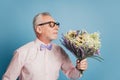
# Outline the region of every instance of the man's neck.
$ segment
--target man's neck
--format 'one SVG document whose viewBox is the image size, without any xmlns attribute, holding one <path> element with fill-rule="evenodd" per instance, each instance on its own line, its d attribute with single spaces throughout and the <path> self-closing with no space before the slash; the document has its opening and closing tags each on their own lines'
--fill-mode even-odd
<svg viewBox="0 0 120 80">
<path fill-rule="evenodd" d="M 50 44 L 51 42 L 51 40 L 47 40 L 42 38 L 38 38 L 39 40 L 45 44 Z"/>
</svg>

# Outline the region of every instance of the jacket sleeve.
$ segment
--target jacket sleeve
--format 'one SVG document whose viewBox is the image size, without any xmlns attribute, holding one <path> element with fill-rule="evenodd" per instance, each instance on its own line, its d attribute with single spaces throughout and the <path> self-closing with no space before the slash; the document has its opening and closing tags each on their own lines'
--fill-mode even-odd
<svg viewBox="0 0 120 80">
<path fill-rule="evenodd" d="M 24 63 L 22 55 L 20 55 L 20 53 L 16 51 L 7 69 L 4 75 L 3 76 L 2 80 L 16 80 L 20 74 L 22 68 Z"/>
</svg>

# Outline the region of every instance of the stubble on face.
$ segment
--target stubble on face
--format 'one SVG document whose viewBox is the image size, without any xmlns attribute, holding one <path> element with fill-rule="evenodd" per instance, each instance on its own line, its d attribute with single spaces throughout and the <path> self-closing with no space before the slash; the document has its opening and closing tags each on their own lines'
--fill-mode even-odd
<svg viewBox="0 0 120 80">
<path fill-rule="evenodd" d="M 58 26 L 56 26 L 52 28 L 48 25 L 50 24 L 46 24 L 46 25 L 41 26 L 42 33 L 41 33 L 39 38 L 41 39 L 39 40 L 42 40 L 46 42 L 51 42 L 53 40 L 57 39 L 58 35 Z M 43 16 L 41 22 L 42 20 L 42 24 L 43 23 L 51 21 L 55 22 L 55 20 L 50 16 Z"/>
</svg>

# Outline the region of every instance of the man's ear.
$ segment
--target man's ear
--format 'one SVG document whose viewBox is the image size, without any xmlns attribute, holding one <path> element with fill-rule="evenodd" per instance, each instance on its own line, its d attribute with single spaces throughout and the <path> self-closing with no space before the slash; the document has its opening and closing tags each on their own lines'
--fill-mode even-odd
<svg viewBox="0 0 120 80">
<path fill-rule="evenodd" d="M 42 31 L 41 27 L 36 27 L 36 32 L 40 34 L 42 33 Z"/>
</svg>

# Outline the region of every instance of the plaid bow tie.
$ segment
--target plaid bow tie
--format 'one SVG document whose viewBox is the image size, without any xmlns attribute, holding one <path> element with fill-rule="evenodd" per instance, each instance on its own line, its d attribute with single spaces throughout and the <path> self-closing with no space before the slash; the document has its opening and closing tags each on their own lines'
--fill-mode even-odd
<svg viewBox="0 0 120 80">
<path fill-rule="evenodd" d="M 40 46 L 40 50 L 42 50 L 46 48 L 49 50 L 53 49 L 52 48 L 52 44 L 47 45 L 41 44 Z"/>
</svg>

